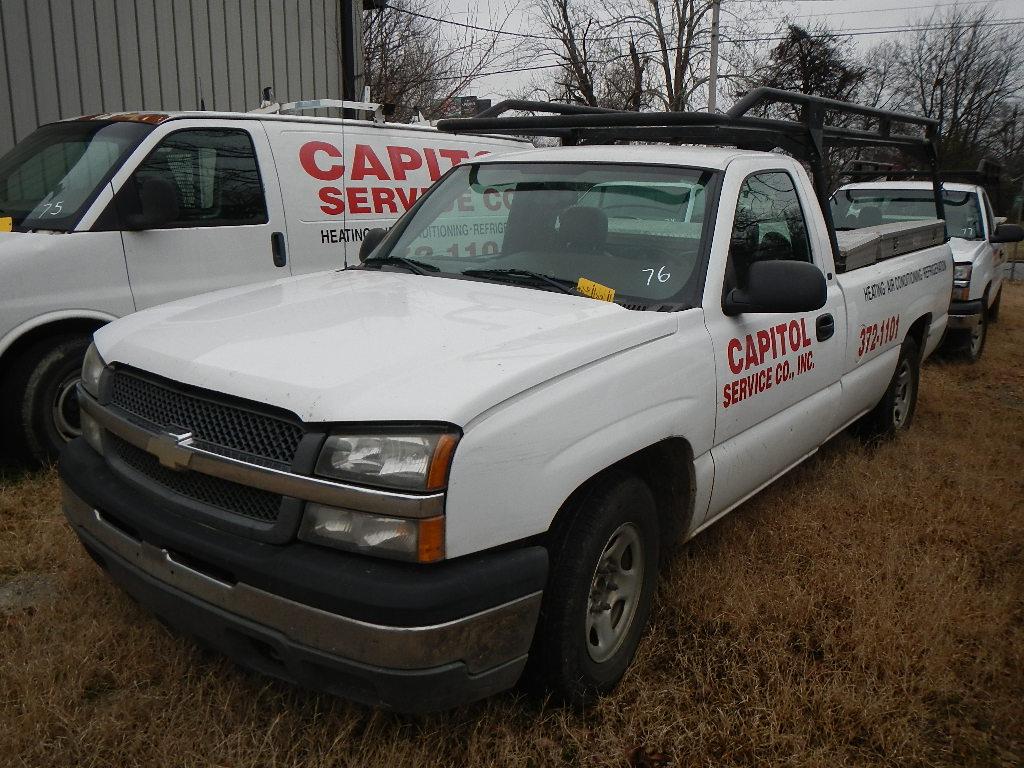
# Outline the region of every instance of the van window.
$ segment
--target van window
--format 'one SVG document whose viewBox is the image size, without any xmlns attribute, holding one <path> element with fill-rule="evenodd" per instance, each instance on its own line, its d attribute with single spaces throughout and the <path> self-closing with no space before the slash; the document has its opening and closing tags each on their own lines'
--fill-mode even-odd
<svg viewBox="0 0 1024 768">
<path fill-rule="evenodd" d="M 233 226 L 262 224 L 268 221 L 263 187 L 252 141 L 247 131 L 234 129 L 186 129 L 170 134 L 154 149 L 132 176 L 136 186 L 151 178 L 164 179 L 172 184 L 178 196 L 179 216 L 164 227 L 173 228 L 217 226 Z"/>
<path fill-rule="evenodd" d="M 122 121 L 74 120 L 42 126 L 20 142 L 0 160 L 0 216 L 11 216 L 15 228 L 23 231 L 35 229 L 70 231 L 74 229 L 100 190 L 129 155 L 153 129 L 151 125 Z"/>
<path fill-rule="evenodd" d="M 806 222 L 792 178 L 785 171 L 761 172 L 750 176 L 741 185 L 730 243 L 728 287 L 744 287 L 750 266 L 753 262 L 767 260 L 787 260 L 810 261 L 811 257 Z"/>
</svg>

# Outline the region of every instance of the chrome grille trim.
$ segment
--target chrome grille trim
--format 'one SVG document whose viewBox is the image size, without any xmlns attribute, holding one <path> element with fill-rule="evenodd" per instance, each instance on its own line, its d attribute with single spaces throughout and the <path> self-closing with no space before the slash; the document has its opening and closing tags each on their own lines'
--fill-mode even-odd
<svg viewBox="0 0 1024 768">
<path fill-rule="evenodd" d="M 341 508 L 399 517 L 418 518 L 432 517 L 443 514 L 445 494 L 417 495 L 386 491 L 341 484 L 313 477 L 295 474 L 216 453 L 178 439 L 166 432 L 160 433 L 144 428 L 113 408 L 103 407 L 79 386 L 80 407 L 109 432 L 158 458 L 165 466 L 178 470 L 190 470 L 272 493 Z"/>
<path fill-rule="evenodd" d="M 261 413 L 232 404 L 219 402 L 183 391 L 170 383 L 166 384 L 135 373 L 130 369 L 114 369 L 109 387 L 110 403 L 145 424 L 151 424 L 159 431 L 178 431 L 183 428 L 191 433 L 196 443 L 203 443 L 212 451 L 285 469 L 290 467 L 304 433 L 302 426 L 271 414 Z"/>
</svg>

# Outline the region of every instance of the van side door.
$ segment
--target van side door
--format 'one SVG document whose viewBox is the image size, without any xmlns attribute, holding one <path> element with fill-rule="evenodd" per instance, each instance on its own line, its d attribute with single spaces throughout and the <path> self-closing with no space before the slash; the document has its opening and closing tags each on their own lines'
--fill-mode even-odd
<svg viewBox="0 0 1024 768">
<path fill-rule="evenodd" d="M 132 292 L 138 309 L 221 288 L 282 278 L 290 274 L 283 206 L 278 180 L 265 131 L 259 121 L 204 120 L 201 124 L 169 122 L 155 144 L 116 192 L 114 203 L 123 233 L 124 250 Z M 145 223 L 145 207 L 157 199 L 165 213 L 158 223 Z"/>
<path fill-rule="evenodd" d="M 842 293 L 833 273 L 829 242 L 812 196 L 804 196 L 810 185 L 801 169 L 782 168 L 734 173 L 723 187 L 715 245 L 704 298 L 705 320 L 714 346 L 718 387 L 714 444 L 715 479 L 709 515 L 714 516 L 755 491 L 813 451 L 832 433 L 841 391 L 840 381 L 845 350 L 846 316 Z M 828 284 L 826 306 L 812 312 L 773 313 L 749 312 L 731 316 L 723 311 L 723 297 L 734 287 L 744 288 L 751 263 L 771 259 L 810 261 L 823 270 Z M 728 200 L 735 200 L 733 220 L 727 219 Z M 736 191 L 737 176 L 743 176 Z"/>
</svg>

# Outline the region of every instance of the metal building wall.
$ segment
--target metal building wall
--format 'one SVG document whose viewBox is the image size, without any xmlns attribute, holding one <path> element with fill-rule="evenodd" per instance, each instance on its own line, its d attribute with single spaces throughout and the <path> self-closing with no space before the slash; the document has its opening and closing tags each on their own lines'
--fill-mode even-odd
<svg viewBox="0 0 1024 768">
<path fill-rule="evenodd" d="M 200 109 L 200 96 L 208 109 L 243 111 L 259 106 L 261 87 L 272 84 L 279 102 L 309 98 L 341 98 L 341 66 L 338 0 L 0 0 L 0 155 L 40 124 L 67 117 L 112 111 Z"/>
</svg>

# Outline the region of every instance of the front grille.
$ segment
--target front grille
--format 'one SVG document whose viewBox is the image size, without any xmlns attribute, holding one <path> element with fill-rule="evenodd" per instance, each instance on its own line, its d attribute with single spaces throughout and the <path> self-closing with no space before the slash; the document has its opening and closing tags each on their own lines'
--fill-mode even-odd
<svg viewBox="0 0 1024 768">
<path fill-rule="evenodd" d="M 106 437 L 115 455 L 128 467 L 159 486 L 199 503 L 262 522 L 276 522 L 282 501 L 281 496 L 193 471 L 175 471 L 161 465 L 155 456 L 112 434 Z"/>
<path fill-rule="evenodd" d="M 180 390 L 170 383 L 159 383 L 119 369 L 114 375 L 110 402 L 130 414 L 165 430 L 174 431 L 182 430 L 191 432 L 194 441 L 212 450 L 241 458 L 247 456 L 268 461 L 286 468 L 291 464 L 303 434 L 301 426 L 271 415 L 255 412 L 235 405 L 218 402 Z"/>
</svg>

